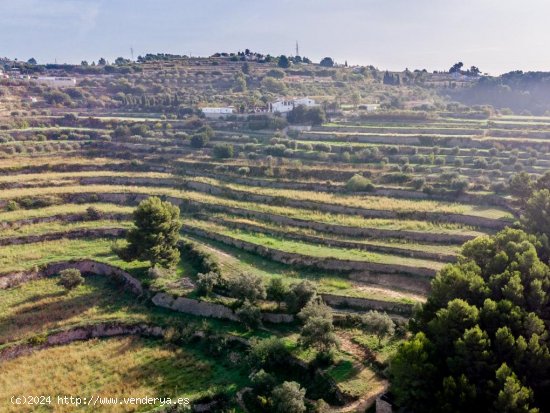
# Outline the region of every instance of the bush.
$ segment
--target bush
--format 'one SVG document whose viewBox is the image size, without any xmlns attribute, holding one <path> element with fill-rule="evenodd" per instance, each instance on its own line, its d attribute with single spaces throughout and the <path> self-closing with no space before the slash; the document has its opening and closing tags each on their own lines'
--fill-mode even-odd
<svg viewBox="0 0 550 413">
<path fill-rule="evenodd" d="M 260 309 L 249 301 L 245 300 L 242 306 L 236 310 L 236 314 L 241 322 L 246 325 L 250 329 L 255 329 L 261 325 L 261 313 Z"/>
<path fill-rule="evenodd" d="M 372 311 L 372 310 L 363 315 L 362 320 L 362 326 L 364 330 L 377 336 L 380 346 L 383 338 L 393 335 L 395 331 L 395 326 L 393 321 L 390 316 L 385 313 L 381 313 L 377 311 Z"/>
<path fill-rule="evenodd" d="M 306 390 L 301 388 L 298 382 L 285 382 L 273 389 L 271 396 L 271 402 L 273 413 L 303 413 L 306 411 L 305 400 L 305 396 Z"/>
<path fill-rule="evenodd" d="M 234 149 L 233 145 L 229 144 L 216 144 L 213 149 L 213 154 L 215 158 L 221 159 L 228 158 L 232 158 L 234 155 Z"/>
<path fill-rule="evenodd" d="M 256 369 L 265 368 L 271 368 L 282 365 L 287 362 L 290 353 L 281 338 L 271 337 L 266 339 L 252 339 L 250 349 L 249 348 L 248 360 L 251 367 Z"/>
<path fill-rule="evenodd" d="M 412 187 L 416 190 L 421 190 L 425 184 L 425 179 L 423 178 L 414 178 L 411 183 Z"/>
<path fill-rule="evenodd" d="M 9 200 L 6 205 L 6 210 L 9 211 L 13 211 L 18 210 L 20 209 L 20 205 L 14 200 Z"/>
<path fill-rule="evenodd" d="M 148 269 L 148 275 L 150 279 L 166 278 L 170 275 L 170 271 L 167 269 L 157 266 L 153 266 Z"/>
<path fill-rule="evenodd" d="M 77 287 L 83 283 L 84 279 L 81 274 L 79 270 L 75 268 L 71 268 L 60 271 L 60 277 L 59 282 L 63 287 L 69 291 Z"/>
<path fill-rule="evenodd" d="M 289 292 L 285 298 L 287 308 L 290 312 L 295 313 L 299 312 L 306 304 L 316 296 L 316 288 L 314 284 L 307 280 L 301 282 L 292 286 Z"/>
<path fill-rule="evenodd" d="M 214 288 L 218 285 L 219 281 L 219 274 L 212 272 L 204 273 L 198 273 L 197 286 L 197 294 L 207 296 L 211 294 Z"/>
<path fill-rule="evenodd" d="M 207 135 L 201 133 L 199 134 L 194 134 L 191 138 L 190 143 L 193 148 L 201 148 L 205 146 L 208 143 L 209 139 Z"/>
<path fill-rule="evenodd" d="M 250 375 L 250 380 L 253 388 L 257 394 L 265 394 L 271 391 L 276 384 L 276 380 L 274 376 L 268 373 L 263 369 L 259 369 L 261 370 L 255 372 Z"/>
<path fill-rule="evenodd" d="M 94 220 L 99 220 L 101 217 L 101 212 L 96 208 L 92 206 L 91 206 L 86 209 L 86 219 L 89 220 L 93 221 Z"/>
<path fill-rule="evenodd" d="M 260 277 L 250 274 L 243 274 L 235 278 L 234 278 L 229 281 L 229 288 L 231 296 L 236 298 L 242 302 L 249 301 L 254 303 L 260 299 L 266 299 L 266 290 L 262 280 Z"/>
<path fill-rule="evenodd" d="M 353 175 L 346 183 L 345 187 L 347 191 L 354 192 L 372 192 L 375 188 L 371 181 L 363 176 L 358 174 Z"/>
</svg>

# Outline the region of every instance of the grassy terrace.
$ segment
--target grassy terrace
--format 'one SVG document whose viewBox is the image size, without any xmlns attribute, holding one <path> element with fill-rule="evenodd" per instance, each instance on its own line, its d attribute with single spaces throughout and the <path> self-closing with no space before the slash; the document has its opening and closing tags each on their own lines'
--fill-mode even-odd
<svg viewBox="0 0 550 413">
<path fill-rule="evenodd" d="M 330 293 L 343 296 L 366 298 L 387 301 L 396 301 L 408 303 L 425 300 L 422 296 L 408 292 L 370 285 L 336 276 L 331 272 L 325 272 L 321 270 L 296 269 L 291 266 L 272 261 L 259 256 L 212 240 L 189 236 L 193 241 L 197 242 L 200 248 L 209 253 L 214 255 L 220 264 L 223 276 L 229 278 L 237 276 L 243 273 L 249 273 L 262 277 L 266 282 L 275 277 L 279 277 L 287 284 L 296 283 L 303 279 L 308 279 L 316 284 L 319 292 L 324 293 Z"/>
<path fill-rule="evenodd" d="M 84 214 L 89 207 L 93 207 L 102 213 L 117 214 L 129 214 L 135 209 L 132 207 L 106 203 L 85 203 L 83 204 L 68 204 L 56 205 L 35 209 L 21 209 L 13 211 L 4 212 L 0 212 L 0 222 L 10 222 L 20 220 L 72 214 Z"/>
<path fill-rule="evenodd" d="M 106 193 L 135 193 L 153 195 L 163 195 L 200 202 L 206 204 L 238 208 L 266 213 L 281 215 L 296 219 L 334 224 L 367 228 L 374 228 L 417 231 L 450 234 L 462 234 L 474 236 L 484 234 L 470 227 L 452 223 L 434 223 L 416 220 L 368 219 L 351 215 L 323 213 L 311 210 L 276 206 L 272 206 L 264 204 L 232 200 L 192 191 L 185 191 L 167 188 L 113 185 L 87 185 L 83 186 L 49 187 L 41 188 L 26 188 L 3 190 L 0 194 L 0 199 L 7 200 L 27 196 Z"/>
<path fill-rule="evenodd" d="M 146 268 L 146 263 L 137 262 L 127 263 L 114 256 L 111 251 L 112 240 L 101 239 L 89 240 L 85 239 L 75 240 L 71 240 L 61 239 L 61 240 L 41 242 L 32 244 L 14 245 L 0 247 L 0 267 L 3 273 L 12 272 L 31 269 L 31 268 L 52 262 L 86 258 L 91 258 L 114 265 L 118 266 L 128 271 L 133 272 L 142 270 Z"/>
<path fill-rule="evenodd" d="M 415 251 L 427 251 L 444 254 L 456 254 L 459 250 L 459 245 L 443 245 L 409 242 L 397 239 L 378 240 L 366 239 L 362 237 L 347 237 L 335 235 L 330 235 L 326 233 L 309 229 L 294 227 L 277 225 L 263 221 L 237 217 L 224 214 L 212 214 L 211 216 L 217 219 L 222 220 L 229 225 L 234 224 L 239 224 L 256 226 L 266 230 L 280 231 L 300 235 L 309 235 L 317 237 L 324 238 L 329 244 L 331 240 L 351 241 L 349 242 L 361 243 L 367 246 L 371 245 L 378 246 L 382 246 L 395 247 Z"/>
<path fill-rule="evenodd" d="M 74 222 L 68 223 L 56 222 L 42 223 L 27 225 L 12 229 L 4 229 L 0 234 L 0 239 L 7 238 L 34 235 L 41 235 L 54 232 L 63 232 L 67 231 L 104 228 L 128 228 L 133 224 L 128 221 L 98 220 L 96 221 Z"/>
<path fill-rule="evenodd" d="M 362 250 L 352 249 L 337 248 L 303 242 L 277 237 L 270 236 L 265 234 L 229 228 L 221 225 L 203 221 L 188 221 L 189 225 L 193 226 L 241 240 L 264 246 L 286 252 L 312 256 L 320 258 L 331 258 L 345 260 L 364 261 L 385 264 L 397 264 L 415 267 L 420 267 L 429 268 L 437 270 L 441 268 L 442 264 L 434 261 L 402 257 L 388 254 L 374 253 Z"/>
<path fill-rule="evenodd" d="M 7 290 L 0 290 L 0 315 L 0 344 L 26 338 L 41 331 L 81 324 L 85 322 L 94 322 L 114 320 L 140 321 L 149 322 L 154 320 L 154 313 L 136 300 L 134 296 L 127 292 L 122 292 L 104 276 L 87 276 L 84 284 L 72 291 L 68 292 L 52 278 L 38 280 L 22 284 L 17 287 Z"/>
<path fill-rule="evenodd" d="M 423 297 L 408 293 L 403 293 L 387 289 L 361 285 L 321 271 L 297 271 L 289 266 L 277 263 L 250 253 L 207 240 L 201 240 L 208 252 L 214 253 L 222 265 L 224 276 L 235 276 L 244 272 L 249 272 L 260 276 L 266 280 L 274 276 L 283 276 L 288 283 L 297 282 L 303 278 L 308 278 L 317 283 L 321 292 L 328 292 L 340 295 L 379 299 L 390 301 L 402 300 L 406 302 L 417 301 Z M 0 247 L 0 267 L 4 273 L 27 270 L 52 262 L 88 258 L 120 267 L 139 278 L 144 279 L 145 271 L 148 267 L 148 263 L 140 262 L 127 263 L 121 260 L 113 254 L 111 250 L 112 240 L 98 239 L 93 240 L 85 239 L 68 240 L 63 239 L 30 244 L 16 245 Z M 172 282 L 178 281 L 181 276 L 194 277 L 194 270 L 182 261 L 173 279 L 159 280 L 154 283 L 155 287 L 162 288 L 166 287 L 175 292 L 181 292 L 172 286 Z M 22 290 L 29 283 L 16 288 Z M 5 293 L 0 290 L 0 298 Z"/>
<path fill-rule="evenodd" d="M 5 170 L 13 169 L 14 170 L 22 169 L 30 167 L 52 166 L 59 165 L 76 165 L 81 166 L 104 165 L 118 165 L 128 163 L 128 161 L 108 158 L 99 158 L 76 156 L 54 156 L 46 157 L 42 154 L 39 156 L 32 157 L 28 156 L 10 156 L 9 158 L 1 159 L 0 157 L 0 169 Z"/>
<path fill-rule="evenodd" d="M 176 178 L 176 176 L 168 173 L 152 172 L 128 172 L 110 171 L 107 170 L 103 171 L 89 171 L 67 172 L 30 173 L 28 174 L 12 175 L 8 175 L 0 177 L 0 183 L 5 183 L 42 181 L 69 180 L 74 181 L 79 178 L 102 177 L 116 177 L 139 178 L 165 179 Z"/>
<path fill-rule="evenodd" d="M 190 346 L 178 347 L 166 344 L 160 341 L 127 337 L 74 343 L 67 345 L 48 349 L 3 363 L 3 373 L 0 379 L 0 409 L 4 412 L 41 412 L 52 411 L 46 407 L 6 405 L 6 401 L 14 394 L 29 394 L 54 395 L 60 394 L 107 397 L 189 397 L 192 401 L 213 392 L 225 391 L 234 393 L 247 382 L 247 372 L 244 368 L 215 360 Z M 132 406 L 117 405 L 99 409 L 115 413 L 131 411 L 147 411 L 155 406 Z M 74 407 L 55 407 L 56 412 L 73 412 Z M 96 411 L 97 407 L 83 409 L 78 411 Z"/>
<path fill-rule="evenodd" d="M 498 208 L 428 200 L 409 200 L 378 196 L 365 196 L 336 194 L 298 190 L 274 189 L 259 187 L 232 184 L 209 178 L 197 178 L 196 181 L 202 182 L 232 190 L 254 193 L 258 195 L 266 195 L 274 197 L 281 197 L 296 200 L 319 202 L 352 207 L 380 210 L 389 210 L 403 212 L 432 212 L 449 213 L 469 215 L 495 219 L 509 219 L 513 216 L 508 212 Z"/>
</svg>

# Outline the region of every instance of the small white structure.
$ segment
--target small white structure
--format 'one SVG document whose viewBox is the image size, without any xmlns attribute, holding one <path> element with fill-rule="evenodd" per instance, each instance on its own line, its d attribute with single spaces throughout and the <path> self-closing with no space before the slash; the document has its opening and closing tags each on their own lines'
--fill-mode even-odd
<svg viewBox="0 0 550 413">
<path fill-rule="evenodd" d="M 307 97 L 303 98 L 297 98 L 288 100 L 284 99 L 280 99 L 270 104 L 269 105 L 269 111 L 273 113 L 281 113 L 281 114 L 290 112 L 294 107 L 302 105 L 308 107 L 318 106 L 317 105 L 314 100 Z"/>
<path fill-rule="evenodd" d="M 380 106 L 379 104 L 362 104 L 358 107 L 360 107 L 360 109 L 364 109 L 368 112 L 373 112 L 378 110 Z"/>
<path fill-rule="evenodd" d="M 39 83 L 47 85 L 53 87 L 72 87 L 76 85 L 76 79 L 68 77 L 49 77 L 43 76 L 45 77 L 39 77 L 32 79 Z"/>
<path fill-rule="evenodd" d="M 201 109 L 202 113 L 207 117 L 214 118 L 218 118 L 227 115 L 233 114 L 234 112 L 234 108 L 232 107 L 206 107 Z"/>
</svg>

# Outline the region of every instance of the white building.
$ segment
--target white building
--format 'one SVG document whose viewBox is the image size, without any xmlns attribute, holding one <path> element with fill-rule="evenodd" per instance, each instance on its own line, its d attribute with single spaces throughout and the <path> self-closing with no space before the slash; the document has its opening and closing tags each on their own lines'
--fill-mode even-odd
<svg viewBox="0 0 550 413">
<path fill-rule="evenodd" d="M 201 109 L 202 112 L 206 117 L 217 118 L 227 115 L 233 114 L 234 112 L 234 108 L 232 107 L 206 107 Z"/>
<path fill-rule="evenodd" d="M 290 112 L 295 107 L 301 105 L 308 107 L 318 106 L 317 105 L 314 100 L 307 97 L 303 98 L 297 98 L 288 100 L 282 99 L 277 100 L 269 105 L 269 111 L 273 113 L 277 112 L 282 114 Z"/>
<path fill-rule="evenodd" d="M 362 104 L 358 107 L 361 109 L 363 109 L 367 111 L 368 112 L 373 112 L 378 110 L 380 106 L 379 104 Z"/>
<path fill-rule="evenodd" d="M 43 76 L 45 77 L 39 77 L 32 79 L 39 83 L 47 85 L 53 87 L 72 87 L 76 85 L 76 79 L 68 77 L 49 77 Z"/>
</svg>

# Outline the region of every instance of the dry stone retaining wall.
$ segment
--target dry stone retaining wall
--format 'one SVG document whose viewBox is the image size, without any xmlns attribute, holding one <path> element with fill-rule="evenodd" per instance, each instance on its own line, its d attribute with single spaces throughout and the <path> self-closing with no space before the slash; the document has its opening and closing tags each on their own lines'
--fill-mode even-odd
<svg viewBox="0 0 550 413">
<path fill-rule="evenodd" d="M 331 239 L 310 235 L 287 232 L 277 230 L 246 223 L 226 221 L 222 219 L 213 218 L 209 218 L 210 221 L 222 224 L 230 227 L 254 231 L 274 236 L 278 236 L 303 241 L 337 247 L 349 248 L 401 255 L 416 258 L 428 259 L 446 262 L 456 262 L 456 256 L 449 254 L 434 253 L 426 251 L 415 250 L 397 247 L 368 244 L 346 240 Z"/>
<path fill-rule="evenodd" d="M 221 195 L 233 199 L 277 205 L 282 205 L 299 208 L 307 208 L 319 211 L 342 214 L 348 214 L 359 215 L 368 218 L 403 219 L 411 219 L 464 224 L 477 227 L 481 227 L 499 230 L 503 228 L 507 225 L 506 221 L 475 216 L 451 213 L 427 212 L 419 212 L 413 211 L 407 212 L 403 212 L 387 210 L 378 210 L 324 203 L 314 201 L 298 200 L 283 197 L 264 195 L 259 195 L 243 191 L 231 190 L 221 187 L 205 183 L 188 181 L 186 184 L 187 188 L 214 195 Z"/>
<path fill-rule="evenodd" d="M 354 308 L 366 310 L 371 310 L 384 311 L 399 314 L 410 315 L 412 312 L 413 305 L 404 303 L 392 302 L 356 297 L 352 297 L 340 296 L 332 294 L 322 293 L 321 295 L 326 304 L 332 307 L 341 307 Z"/>
<path fill-rule="evenodd" d="M 239 321 L 238 317 L 230 308 L 220 304 L 197 300 L 185 297 L 173 297 L 165 293 L 157 293 L 152 299 L 153 303 L 158 306 L 176 311 L 199 316 L 211 317 L 221 319 L 226 319 L 234 321 Z M 276 313 L 268 313 L 262 312 L 262 320 L 267 322 L 276 323 L 290 323 L 294 321 L 294 316 L 290 314 Z"/>
<path fill-rule="evenodd" d="M 11 359 L 53 346 L 68 344 L 75 341 L 89 340 L 95 338 L 104 338 L 129 335 L 138 335 L 148 337 L 162 337 L 164 334 L 164 328 L 157 326 L 153 326 L 145 324 L 136 324 L 132 325 L 115 322 L 78 327 L 62 331 L 51 333 L 44 338 L 44 342 L 39 344 L 23 343 L 5 347 L 0 350 L 0 360 L 4 361 Z"/>
<path fill-rule="evenodd" d="M 309 256 L 300 254 L 281 251 L 264 246 L 237 239 L 221 234 L 186 225 L 182 228 L 187 232 L 195 235 L 215 240 L 247 251 L 256 253 L 272 260 L 286 264 L 307 267 L 312 267 L 325 270 L 344 271 L 374 271 L 392 273 L 401 273 L 424 277 L 432 277 L 436 274 L 436 270 L 427 268 L 414 267 L 396 264 L 385 264 L 362 261 L 342 260 L 334 258 L 326 258 Z"/>
<path fill-rule="evenodd" d="M 47 241 L 62 239 L 99 238 L 97 237 L 108 238 L 116 238 L 122 236 L 126 233 L 126 229 L 118 228 L 94 228 L 92 229 L 78 229 L 66 231 L 48 233 L 40 235 L 31 235 L 16 237 L 4 238 L 0 238 L 0 246 L 11 245 L 16 245 L 33 243 Z"/>
<path fill-rule="evenodd" d="M 53 276 L 57 274 L 61 271 L 70 268 L 75 268 L 84 274 L 94 274 L 107 276 L 122 282 L 126 288 L 137 295 L 142 295 L 144 290 L 140 282 L 129 274 L 121 269 L 110 265 L 92 260 L 82 260 L 78 261 L 74 261 L 51 263 L 40 269 L 0 275 L 0 289 L 6 289 L 28 281 Z"/>
</svg>

